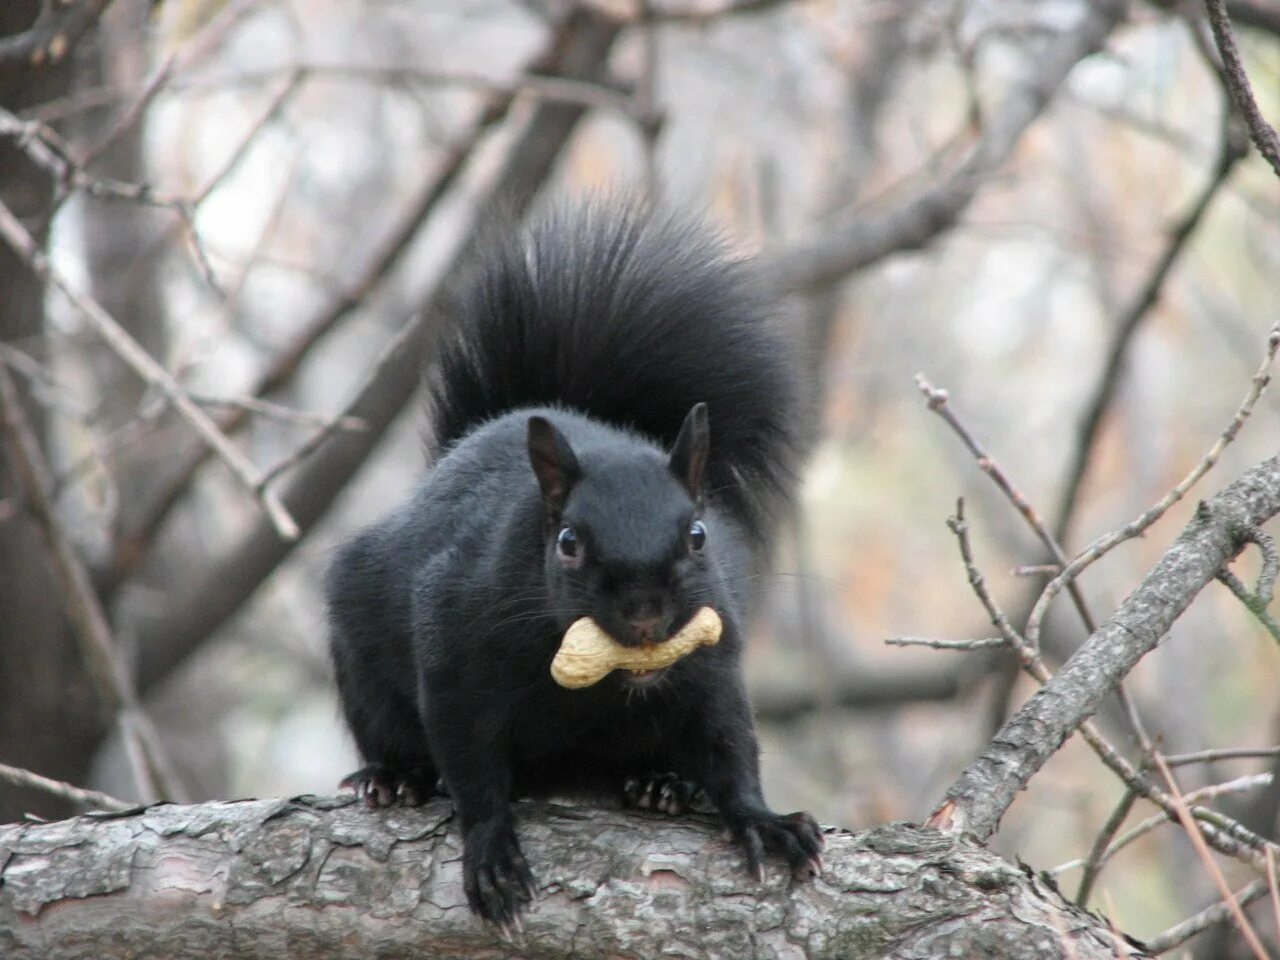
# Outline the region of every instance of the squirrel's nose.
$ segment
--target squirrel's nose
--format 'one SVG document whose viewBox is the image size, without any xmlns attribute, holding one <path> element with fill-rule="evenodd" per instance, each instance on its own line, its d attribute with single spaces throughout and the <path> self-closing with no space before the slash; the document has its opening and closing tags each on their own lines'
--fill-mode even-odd
<svg viewBox="0 0 1280 960">
<path fill-rule="evenodd" d="M 666 639 L 662 627 L 662 617 L 656 616 L 638 616 L 628 618 L 627 625 L 637 640 L 643 643 L 653 643 Z"/>
</svg>

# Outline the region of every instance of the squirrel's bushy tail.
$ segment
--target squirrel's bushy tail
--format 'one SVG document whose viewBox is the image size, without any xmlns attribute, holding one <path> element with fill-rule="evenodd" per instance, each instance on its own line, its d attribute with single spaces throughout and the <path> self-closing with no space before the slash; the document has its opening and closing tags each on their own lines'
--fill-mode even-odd
<svg viewBox="0 0 1280 960">
<path fill-rule="evenodd" d="M 478 273 L 456 302 L 456 329 L 443 348 L 434 388 L 432 421 L 437 444 L 449 445 L 489 418 L 526 405 L 562 405 L 608 423 L 636 430 L 669 447 L 692 405 L 703 400 L 709 407 L 711 446 L 707 488 L 715 500 L 738 517 L 756 538 L 765 537 L 773 510 L 792 496 L 802 443 L 800 387 L 791 347 L 746 266 L 728 257 L 724 246 L 697 222 L 659 214 L 633 203 L 605 203 L 553 214 L 507 236 L 482 258 Z"/>
</svg>

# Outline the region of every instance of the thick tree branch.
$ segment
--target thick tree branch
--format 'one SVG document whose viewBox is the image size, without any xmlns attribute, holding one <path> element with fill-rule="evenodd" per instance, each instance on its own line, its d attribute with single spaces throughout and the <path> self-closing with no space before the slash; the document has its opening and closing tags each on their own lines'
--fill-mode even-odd
<svg viewBox="0 0 1280 960">
<path fill-rule="evenodd" d="M 934 817 L 934 823 L 950 822 L 951 829 L 986 838 L 994 832 L 1004 812 L 1030 778 L 1097 707 L 1101 700 L 1160 640 L 1195 597 L 1247 543 L 1246 530 L 1260 526 L 1280 512 L 1280 454 L 1262 462 L 1200 506 L 1191 522 L 1146 578 L 1110 618 L 1095 631 L 1063 668 L 1008 721 L 983 754 L 960 775 Z"/>
<path fill-rule="evenodd" d="M 1077 63 L 1099 49 L 1123 15 L 1123 5 L 1112 0 L 1098 0 L 1088 5 L 1079 23 L 1064 33 L 1037 59 L 1034 73 L 1014 86 L 988 117 L 981 134 L 953 169 L 882 214 L 858 209 L 848 222 L 821 231 L 821 236 L 777 255 L 771 265 L 776 281 L 783 289 L 800 290 L 824 286 L 897 251 L 922 248 L 954 224 L 992 174 L 1011 157 L 1026 130 L 1044 111 Z"/>
<path fill-rule="evenodd" d="M 901 823 L 859 834 L 829 833 L 824 877 L 798 886 L 774 866 L 759 886 L 748 878 L 739 854 L 709 817 L 667 818 L 529 803 L 516 806 L 523 848 L 538 878 L 538 896 L 518 943 L 507 944 L 470 914 L 462 892 L 459 838 L 447 800 L 415 810 L 370 811 L 348 799 L 303 798 L 153 807 L 133 813 L 0 828 L 0 954 L 11 960 L 99 960 L 162 955 L 169 959 L 291 956 L 303 960 L 360 956 L 412 956 L 562 958 L 667 957 L 854 960 L 978 956 L 995 960 L 1108 960 L 1149 956 L 1099 919 L 1068 904 L 1049 883 L 966 841 Z"/>
<path fill-rule="evenodd" d="M 421 313 L 407 325 L 393 352 L 383 358 L 378 375 L 370 379 L 344 412 L 368 424 L 366 432 L 331 435 L 322 454 L 299 466 L 280 497 L 304 533 L 316 523 L 366 459 L 395 417 L 405 408 L 418 387 L 434 319 L 487 222 L 497 210 L 517 214 L 533 199 L 586 108 L 577 105 L 544 103 L 533 110 L 499 163 L 487 171 L 487 179 L 459 227 L 452 254 L 437 261 L 434 275 L 422 277 Z M 242 605 L 295 546 L 280 539 L 268 525 L 259 523 L 210 566 L 208 575 L 154 618 L 138 620 L 139 689 L 145 691 L 162 679 Z M 590 78 L 602 67 L 618 31 L 615 25 L 581 12 L 572 15 L 557 44 L 557 59 L 563 76 Z"/>
</svg>

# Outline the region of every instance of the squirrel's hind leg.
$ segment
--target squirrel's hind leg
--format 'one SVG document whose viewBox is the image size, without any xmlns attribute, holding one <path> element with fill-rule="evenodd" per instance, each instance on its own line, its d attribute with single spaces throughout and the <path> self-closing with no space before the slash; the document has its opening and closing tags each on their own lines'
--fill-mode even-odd
<svg viewBox="0 0 1280 960">
<path fill-rule="evenodd" d="M 657 811 L 677 816 L 689 811 L 702 796 L 701 788 L 694 782 L 682 779 L 673 772 L 628 776 L 623 783 L 622 790 L 624 806 Z"/>
<path fill-rule="evenodd" d="M 425 766 L 406 768 L 398 768 L 374 762 L 346 776 L 339 784 L 340 789 L 350 789 L 370 807 L 385 807 L 399 803 L 405 806 L 418 806 L 440 793 L 438 775 L 433 767 Z"/>
</svg>

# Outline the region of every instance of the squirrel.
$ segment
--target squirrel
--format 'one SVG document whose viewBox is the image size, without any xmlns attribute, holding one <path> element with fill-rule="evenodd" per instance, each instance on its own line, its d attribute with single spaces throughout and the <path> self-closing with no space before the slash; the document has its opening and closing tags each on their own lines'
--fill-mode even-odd
<svg viewBox="0 0 1280 960">
<path fill-rule="evenodd" d="M 805 439 L 801 382 L 786 339 L 748 266 L 698 221 L 630 204 L 602 203 L 558 211 L 501 238 L 454 303 L 454 324 L 439 350 L 430 414 L 438 456 L 403 504 L 340 547 L 326 577 L 333 665 L 345 717 L 365 766 L 342 781 L 371 805 L 417 804 L 440 792 L 452 797 L 463 835 L 463 882 L 472 911 L 507 930 L 517 925 L 536 885 L 517 839 L 511 803 L 517 797 L 585 797 L 681 813 L 696 793 L 712 802 L 758 880 L 766 849 L 780 854 L 799 881 L 821 871 L 822 834 L 808 813 L 776 814 L 765 804 L 759 780 L 759 749 L 740 667 L 744 624 L 753 610 L 776 519 L 792 498 Z M 554 683 L 548 668 L 568 625 L 585 615 L 625 646 L 661 644 L 707 605 L 723 620 L 722 639 L 658 671 L 615 670 L 592 687 L 570 691 Z"/>
</svg>

